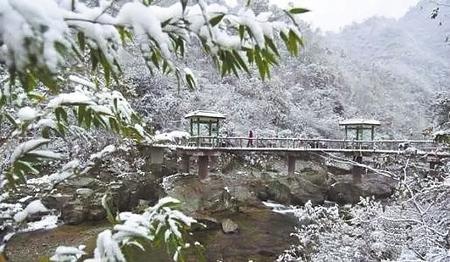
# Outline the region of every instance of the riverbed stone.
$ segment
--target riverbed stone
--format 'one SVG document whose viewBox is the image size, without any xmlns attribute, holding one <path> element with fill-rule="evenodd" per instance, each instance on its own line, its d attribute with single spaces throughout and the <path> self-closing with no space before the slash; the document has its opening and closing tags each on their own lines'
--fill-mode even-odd
<svg viewBox="0 0 450 262">
<path fill-rule="evenodd" d="M 221 227 L 222 226 L 220 221 L 215 218 L 211 216 L 201 214 L 197 213 L 195 216 L 195 220 L 196 219 L 198 223 L 194 224 L 193 225 L 191 229 L 194 231 L 203 230 L 209 230 L 220 229 Z"/>
<path fill-rule="evenodd" d="M 47 208 L 52 209 L 61 210 L 64 205 L 68 202 L 73 199 L 73 195 L 71 194 L 64 194 L 56 193 L 58 194 L 53 194 L 45 196 L 41 201 Z"/>
<path fill-rule="evenodd" d="M 93 188 L 99 185 L 101 183 L 96 179 L 91 177 L 81 176 L 80 177 L 76 177 L 68 179 L 65 183 L 66 184 L 72 187 L 77 188 L 83 188 L 81 187 L 89 188 Z"/>
<path fill-rule="evenodd" d="M 63 221 L 67 224 L 71 225 L 75 225 L 80 224 L 85 221 L 87 213 L 86 209 L 81 201 L 77 199 L 78 200 L 71 201 L 65 204 L 63 207 L 61 211 L 61 217 Z"/>
<path fill-rule="evenodd" d="M 100 221 L 106 218 L 106 213 L 105 209 L 101 206 L 97 206 L 95 207 L 91 207 L 87 213 L 86 218 L 90 221 Z"/>
<path fill-rule="evenodd" d="M 94 193 L 94 191 L 92 189 L 88 188 L 79 188 L 77 189 L 76 190 L 76 194 L 81 197 L 83 198 L 87 198 L 91 197 Z"/>
<path fill-rule="evenodd" d="M 222 229 L 225 234 L 237 233 L 239 231 L 239 227 L 237 223 L 236 223 L 232 220 L 228 218 L 227 218 L 223 220 L 222 219 L 221 226 L 222 224 Z"/>
</svg>

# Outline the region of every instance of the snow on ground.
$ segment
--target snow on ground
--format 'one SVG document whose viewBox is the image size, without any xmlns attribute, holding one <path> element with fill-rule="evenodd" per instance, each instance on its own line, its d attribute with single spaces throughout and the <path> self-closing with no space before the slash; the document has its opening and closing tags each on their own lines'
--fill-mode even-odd
<svg viewBox="0 0 450 262">
<path fill-rule="evenodd" d="M 33 201 L 27 205 L 27 207 L 21 211 L 17 212 L 14 216 L 14 220 L 17 222 L 21 222 L 25 220 L 29 215 L 31 215 L 42 212 L 47 212 L 48 210 L 42 203 L 40 200 L 35 200 Z"/>
<path fill-rule="evenodd" d="M 184 131 L 170 131 L 172 132 L 156 134 L 154 137 L 155 142 L 176 142 L 182 139 L 188 139 L 190 136 L 190 134 Z"/>
<path fill-rule="evenodd" d="M 45 230 L 52 229 L 57 227 L 58 220 L 58 216 L 56 215 L 48 215 L 42 217 L 41 220 L 27 223 L 27 225 L 25 229 L 20 230 L 20 232 L 29 232 L 39 230 Z"/>
<path fill-rule="evenodd" d="M 53 188 L 53 185 L 62 181 L 68 178 L 74 174 L 74 169 L 75 169 L 80 165 L 79 160 L 73 160 L 64 165 L 59 172 L 51 174 L 52 175 L 45 175 L 41 177 L 28 179 L 26 183 L 30 185 L 41 186 L 46 184 L 52 186 Z"/>
<path fill-rule="evenodd" d="M 95 153 L 90 156 L 90 160 L 99 159 L 103 157 L 103 156 L 114 152 L 115 150 L 116 152 L 116 147 L 113 145 L 109 145 L 104 148 L 104 149 L 99 152 Z"/>
<path fill-rule="evenodd" d="M 177 173 L 175 174 L 163 177 L 163 179 L 161 183 L 161 185 L 165 192 L 169 191 L 172 187 L 173 181 L 177 179 L 177 177 L 193 175 L 194 174 L 186 173 Z"/>
<path fill-rule="evenodd" d="M 1 203 L 0 201 L 0 219 L 7 219 L 13 217 L 15 213 L 20 212 L 18 211 L 22 210 L 22 205 L 18 203 L 13 204 L 7 203 Z"/>
<path fill-rule="evenodd" d="M 23 121 L 29 121 L 34 119 L 38 116 L 38 112 L 34 109 L 30 107 L 24 107 L 20 109 L 17 114 L 20 120 Z"/>
</svg>

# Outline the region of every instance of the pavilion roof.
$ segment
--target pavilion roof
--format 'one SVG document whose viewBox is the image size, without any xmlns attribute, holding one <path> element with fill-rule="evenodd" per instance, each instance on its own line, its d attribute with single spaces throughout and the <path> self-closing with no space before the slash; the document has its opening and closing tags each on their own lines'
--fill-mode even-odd
<svg viewBox="0 0 450 262">
<path fill-rule="evenodd" d="M 369 119 L 358 119 L 354 118 L 356 119 L 350 119 L 344 120 L 340 122 L 339 123 L 340 126 L 348 126 L 355 125 L 353 126 L 363 125 L 376 126 L 380 126 L 381 124 L 381 122 L 377 120 Z"/>
<path fill-rule="evenodd" d="M 197 117 L 208 118 L 224 119 L 227 117 L 223 114 L 215 111 L 207 110 L 196 110 L 185 115 L 184 117 L 187 118 Z"/>
</svg>

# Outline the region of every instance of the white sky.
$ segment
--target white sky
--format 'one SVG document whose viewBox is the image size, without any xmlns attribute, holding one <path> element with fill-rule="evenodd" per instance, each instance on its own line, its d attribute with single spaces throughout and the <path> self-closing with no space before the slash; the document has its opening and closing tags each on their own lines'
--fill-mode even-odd
<svg viewBox="0 0 450 262">
<path fill-rule="evenodd" d="M 359 23 L 373 16 L 381 16 L 393 18 L 400 18 L 413 6 L 415 6 L 420 0 L 270 0 L 271 3 L 279 4 L 284 7 L 290 2 L 296 7 L 304 7 L 309 9 L 313 12 L 301 15 L 303 19 L 312 24 L 313 27 L 322 29 L 324 31 L 332 31 L 337 32 L 345 26 L 355 22 Z M 226 0 L 230 2 L 234 2 L 237 0 Z"/>
</svg>

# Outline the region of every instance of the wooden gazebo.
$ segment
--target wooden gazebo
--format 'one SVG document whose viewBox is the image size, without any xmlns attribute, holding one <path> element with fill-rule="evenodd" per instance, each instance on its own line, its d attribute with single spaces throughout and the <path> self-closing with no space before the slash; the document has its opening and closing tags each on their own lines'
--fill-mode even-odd
<svg viewBox="0 0 450 262">
<path fill-rule="evenodd" d="M 353 139 L 356 140 L 365 140 L 365 134 L 367 138 L 367 133 L 370 133 L 370 140 L 374 140 L 375 131 L 375 127 L 379 126 L 382 124 L 380 122 L 376 120 L 360 119 L 349 119 L 343 121 L 339 123 L 339 125 L 344 127 L 345 129 L 345 140 Z"/>
<path fill-rule="evenodd" d="M 214 111 L 206 110 L 196 110 L 185 115 L 185 118 L 190 120 L 190 136 L 219 136 L 220 121 L 226 118 L 225 115 Z M 202 132 L 202 127 L 206 127 L 206 132 Z"/>
</svg>

